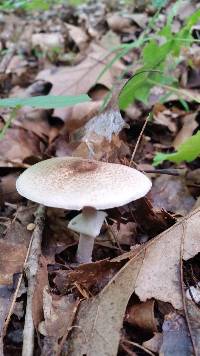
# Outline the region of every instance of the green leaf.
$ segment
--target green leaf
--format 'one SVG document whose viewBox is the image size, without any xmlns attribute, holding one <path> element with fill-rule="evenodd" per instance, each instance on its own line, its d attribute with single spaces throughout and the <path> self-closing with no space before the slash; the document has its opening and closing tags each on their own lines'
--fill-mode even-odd
<svg viewBox="0 0 200 356">
<path fill-rule="evenodd" d="M 73 105 L 92 100 L 87 96 L 89 95 L 82 94 L 84 95 L 74 96 L 52 96 L 54 95 L 39 96 L 24 98 L 18 98 L 0 99 L 0 107 L 8 107 L 12 108 L 22 106 L 28 106 L 38 108 L 51 109 L 60 108 L 68 106 L 73 106 Z"/>
<path fill-rule="evenodd" d="M 164 37 L 169 40 L 170 38 L 171 40 L 172 36 L 171 26 L 167 25 L 165 26 L 160 30 L 158 34 L 163 37 Z"/>
<path fill-rule="evenodd" d="M 153 67 L 154 68 L 164 61 L 165 60 L 172 49 L 174 44 L 174 40 L 172 39 L 161 45 L 159 46 L 157 42 L 155 40 L 151 40 L 144 48 L 143 51 L 143 58 L 144 64 L 146 64 Z"/>
<path fill-rule="evenodd" d="M 139 71 L 141 72 L 136 72 L 136 74 L 126 83 L 119 96 L 119 105 L 120 109 L 124 109 L 136 99 L 135 95 L 138 94 L 138 91 L 146 86 L 147 76 L 148 78 L 148 72 L 146 71 Z M 145 92 L 145 96 L 146 98 L 146 94 Z"/>
<path fill-rule="evenodd" d="M 148 83 L 144 84 L 146 85 L 143 85 L 139 88 L 134 91 L 134 99 L 138 100 L 142 102 L 147 105 L 148 104 L 149 94 L 150 96 L 150 91 L 152 87 L 152 85 Z"/>
<path fill-rule="evenodd" d="M 176 152 L 168 154 L 162 153 L 157 153 L 155 157 L 154 158 L 153 165 L 156 166 L 163 162 L 163 161 L 168 160 L 177 163 L 184 161 L 190 162 L 197 158 L 200 154 L 200 129 L 196 134 L 192 136 L 188 139 L 182 144 L 181 144 Z"/>
</svg>

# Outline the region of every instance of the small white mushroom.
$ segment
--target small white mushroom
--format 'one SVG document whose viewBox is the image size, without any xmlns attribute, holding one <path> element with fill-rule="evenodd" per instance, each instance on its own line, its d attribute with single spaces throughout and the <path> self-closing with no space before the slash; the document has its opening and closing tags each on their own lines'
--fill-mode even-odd
<svg viewBox="0 0 200 356">
<path fill-rule="evenodd" d="M 51 207 L 62 208 L 72 210 L 82 210 L 82 213 L 77 216 L 69 222 L 69 228 L 81 234 L 80 238 L 76 258 L 79 263 L 83 263 L 90 262 L 94 243 L 95 237 L 99 235 L 106 213 L 99 210 L 118 207 L 145 196 L 151 188 L 152 183 L 144 174 L 130 167 L 119 164 L 101 162 L 74 157 L 62 157 L 49 159 L 38 163 L 29 168 L 21 174 L 17 181 L 16 187 L 19 194 L 35 202 Z"/>
</svg>

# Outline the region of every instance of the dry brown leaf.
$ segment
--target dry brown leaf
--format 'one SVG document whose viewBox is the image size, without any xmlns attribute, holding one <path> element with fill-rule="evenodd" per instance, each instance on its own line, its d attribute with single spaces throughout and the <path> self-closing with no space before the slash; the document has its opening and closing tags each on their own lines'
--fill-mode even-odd
<svg viewBox="0 0 200 356">
<path fill-rule="evenodd" d="M 10 174 L 6 175 L 0 179 L 0 189 L 2 197 L 1 198 L 3 203 L 7 202 L 12 203 L 19 203 L 22 199 L 21 197 L 16 190 L 16 180 L 19 174 L 13 173 Z"/>
<path fill-rule="evenodd" d="M 132 30 L 132 23 L 131 19 L 124 17 L 119 14 L 115 13 L 111 14 L 110 13 L 107 17 L 107 22 L 110 29 L 116 32 L 123 33 L 123 32 L 127 32 L 131 30 Z"/>
<path fill-rule="evenodd" d="M 0 285 L 12 285 L 13 281 L 13 274 L 16 273 L 22 272 L 22 269 L 26 255 L 27 251 L 26 247 L 23 245 L 16 245 L 15 243 L 11 243 L 1 240 L 0 241 Z"/>
<path fill-rule="evenodd" d="M 102 104 L 102 101 L 98 100 L 99 101 L 92 101 L 85 103 L 80 103 L 72 107 L 67 109 L 65 108 L 59 110 L 59 116 L 64 122 L 66 119 L 66 114 L 67 116 L 67 120 L 65 124 L 66 130 L 70 133 L 74 131 L 82 126 L 92 117 L 97 114 L 101 104 Z"/>
<path fill-rule="evenodd" d="M 180 177 L 175 177 L 166 175 L 162 175 L 155 179 L 153 187 L 151 193 L 152 198 L 154 207 L 164 209 L 184 216 L 191 211 L 195 203 L 195 199 L 191 195 L 186 185 L 184 180 Z"/>
<path fill-rule="evenodd" d="M 52 33 L 54 32 L 50 33 L 37 33 L 33 34 L 31 40 L 33 48 L 34 47 L 39 47 L 44 51 L 48 51 L 56 49 L 63 50 L 64 50 L 64 38 L 62 34 L 58 32 Z"/>
<path fill-rule="evenodd" d="M 137 235 L 137 224 L 133 222 L 132 222 L 125 223 L 114 223 L 112 226 L 112 230 L 116 237 L 116 238 L 120 245 L 130 245 L 128 246 L 135 244 L 135 240 Z"/>
<path fill-rule="evenodd" d="M 146 27 L 148 21 L 148 17 L 146 13 L 144 12 L 142 13 L 137 13 L 129 14 L 128 13 L 127 18 L 129 18 L 134 21 L 137 25 L 143 29 Z"/>
<path fill-rule="evenodd" d="M 103 47 L 109 50 L 113 47 L 113 48 L 120 45 L 120 39 L 118 35 L 111 30 L 110 30 L 103 36 L 102 37 L 100 43 L 101 43 Z"/>
<path fill-rule="evenodd" d="M 26 159 L 30 157 L 35 157 L 42 158 L 42 145 L 40 139 L 33 133 L 25 130 L 21 128 L 10 128 L 6 133 L 3 140 L 0 140 L 0 166 L 4 166 L 8 164 L 10 160 L 12 162 L 14 161 L 20 163 Z"/>
<path fill-rule="evenodd" d="M 33 216 L 35 209 L 34 205 L 24 209 L 23 207 L 16 212 L 16 219 L 13 220 L 7 228 L 6 234 L 3 239 L 0 239 L 0 284 L 12 284 L 13 280 L 13 274 L 16 273 L 22 272 L 22 270 L 28 247 L 31 236 L 31 232 L 26 229 L 28 224 L 34 221 L 34 216 Z"/>
<path fill-rule="evenodd" d="M 176 149 L 193 134 L 194 130 L 198 127 L 198 124 L 196 120 L 197 112 L 185 116 L 183 119 L 183 126 L 176 136 L 174 141 L 173 142 L 172 146 Z"/>
<path fill-rule="evenodd" d="M 93 263 L 85 264 L 81 265 L 73 270 L 74 271 L 69 271 L 61 270 L 56 273 L 56 277 L 54 281 L 60 293 L 64 293 L 72 287 L 76 282 L 83 288 L 91 292 L 95 290 L 95 294 L 103 288 L 114 275 L 122 266 L 125 262 L 111 262 L 107 260 L 102 260 Z"/>
<path fill-rule="evenodd" d="M 146 234 L 151 238 L 156 236 L 167 229 L 171 226 L 176 222 L 176 219 L 165 210 L 163 208 L 159 209 L 155 209 L 152 204 L 150 200 L 146 197 L 139 199 L 132 204 L 135 209 L 136 210 L 133 210 L 134 219 Z"/>
<path fill-rule="evenodd" d="M 81 28 L 70 24 L 67 24 L 67 28 L 69 32 L 69 34 L 71 38 L 75 43 L 79 49 L 80 50 L 84 50 L 86 48 L 89 38 L 85 31 Z"/>
<path fill-rule="evenodd" d="M 45 329 L 46 335 L 58 338 L 62 337 L 65 333 L 69 322 L 69 316 L 72 311 L 74 305 L 75 307 L 75 302 L 72 295 L 62 296 L 51 294 L 50 290 L 46 286 L 43 291 L 43 300 L 44 320 L 42 323 L 43 332 Z M 41 328 L 41 323 L 39 326 L 39 331 Z"/>
<path fill-rule="evenodd" d="M 176 132 L 176 124 L 173 120 L 173 115 L 171 111 L 169 110 L 163 110 L 162 112 L 158 112 L 155 116 L 154 114 L 154 122 L 161 125 L 166 126 L 172 133 Z"/>
<path fill-rule="evenodd" d="M 53 85 L 51 92 L 52 95 L 76 95 L 86 93 L 93 87 L 98 77 L 101 72 L 105 67 L 109 60 L 113 59 L 113 54 L 101 47 L 95 44 L 92 44 L 89 49 L 88 55 L 82 62 L 77 65 L 68 67 L 67 66 L 63 67 L 53 68 L 44 70 L 38 74 L 37 79 L 44 79 L 48 78 L 48 81 L 52 83 Z M 103 85 L 107 88 L 111 89 L 114 80 L 121 72 L 124 68 L 121 62 L 117 61 L 98 81 L 98 83 Z M 70 109 L 67 109 L 65 115 L 65 119 L 70 118 Z M 61 110 L 57 109 L 53 112 L 55 116 L 60 117 L 60 111 Z M 61 112 L 63 117 L 63 109 Z"/>
<path fill-rule="evenodd" d="M 25 59 L 24 61 L 20 55 L 16 55 L 14 56 L 13 56 L 6 69 L 6 72 L 7 74 L 12 73 L 16 74 L 18 78 L 19 77 L 22 78 L 27 76 L 26 71 L 27 73 L 27 67 L 28 63 Z"/>
<path fill-rule="evenodd" d="M 49 124 L 48 119 L 50 115 L 50 111 L 49 111 L 42 109 L 34 109 L 29 107 L 25 107 L 21 109 L 20 109 L 16 117 L 15 122 L 15 126 L 18 126 L 25 129 L 25 130 L 30 131 L 34 133 L 38 136 L 44 140 L 48 138 L 46 137 L 49 136 L 50 130 L 51 128 Z"/>
<path fill-rule="evenodd" d="M 199 252 L 200 208 L 192 213 L 169 229 L 159 235 L 144 246 L 135 255 L 114 277 L 99 295 L 86 301 L 82 302 L 77 317 L 76 324 L 79 330 L 73 330 L 69 340 L 69 345 L 70 355 L 75 356 L 82 354 L 86 354 L 90 356 L 103 355 L 115 356 L 117 353 L 123 319 L 127 304 L 130 297 L 134 291 L 142 301 L 153 298 L 171 303 L 176 309 L 183 309 L 180 275 L 180 261 L 181 255 L 186 260 L 192 257 Z M 79 331 L 84 329 L 84 333 Z"/>
<path fill-rule="evenodd" d="M 123 159 L 125 155 L 130 154 L 129 147 L 121 141 L 117 135 L 113 135 L 112 138 L 111 142 L 110 142 L 103 137 L 92 133 L 90 136 L 90 140 L 86 140 L 80 143 L 77 148 L 73 151 L 72 155 L 84 158 L 87 158 L 99 160 L 103 159 L 105 160 L 109 160 L 113 162 L 117 160 L 119 158 Z"/>
</svg>

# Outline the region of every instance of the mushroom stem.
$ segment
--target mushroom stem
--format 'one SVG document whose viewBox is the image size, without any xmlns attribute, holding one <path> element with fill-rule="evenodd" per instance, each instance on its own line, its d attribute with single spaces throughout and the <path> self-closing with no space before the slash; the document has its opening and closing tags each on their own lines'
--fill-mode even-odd
<svg viewBox="0 0 200 356">
<path fill-rule="evenodd" d="M 94 244 L 94 242 L 95 238 L 85 234 L 80 233 L 80 235 L 78 247 L 76 254 L 76 261 L 79 263 L 88 263 L 92 261 L 92 255 Z"/>
<path fill-rule="evenodd" d="M 92 260 L 92 253 L 95 239 L 99 234 L 104 220 L 107 215 L 104 211 L 98 211 L 93 208 L 84 207 L 82 213 L 78 215 L 69 222 L 68 227 L 72 230 L 80 233 L 80 237 L 76 257 L 77 262 L 82 263 L 90 263 Z"/>
</svg>

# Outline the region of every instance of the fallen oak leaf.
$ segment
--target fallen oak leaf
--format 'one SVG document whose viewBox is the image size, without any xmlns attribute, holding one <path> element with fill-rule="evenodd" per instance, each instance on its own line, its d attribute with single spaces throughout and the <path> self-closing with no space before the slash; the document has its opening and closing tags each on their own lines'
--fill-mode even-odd
<svg viewBox="0 0 200 356">
<path fill-rule="evenodd" d="M 90 356 L 97 355 L 116 355 L 118 348 L 120 337 L 120 333 L 127 304 L 131 295 L 135 291 L 142 301 L 153 298 L 172 303 L 175 308 L 179 309 L 183 309 L 180 275 L 180 263 L 182 244 L 184 244 L 183 257 L 186 260 L 190 258 L 199 252 L 200 209 L 197 209 L 182 220 L 152 240 L 140 249 L 128 263 L 113 277 L 105 288 L 97 296 L 85 301 L 81 303 L 77 316 L 76 323 L 77 329 L 73 330 L 68 341 L 70 355 L 75 356 L 82 354 L 86 354 Z M 84 336 L 81 331 L 84 330 Z"/>
</svg>

